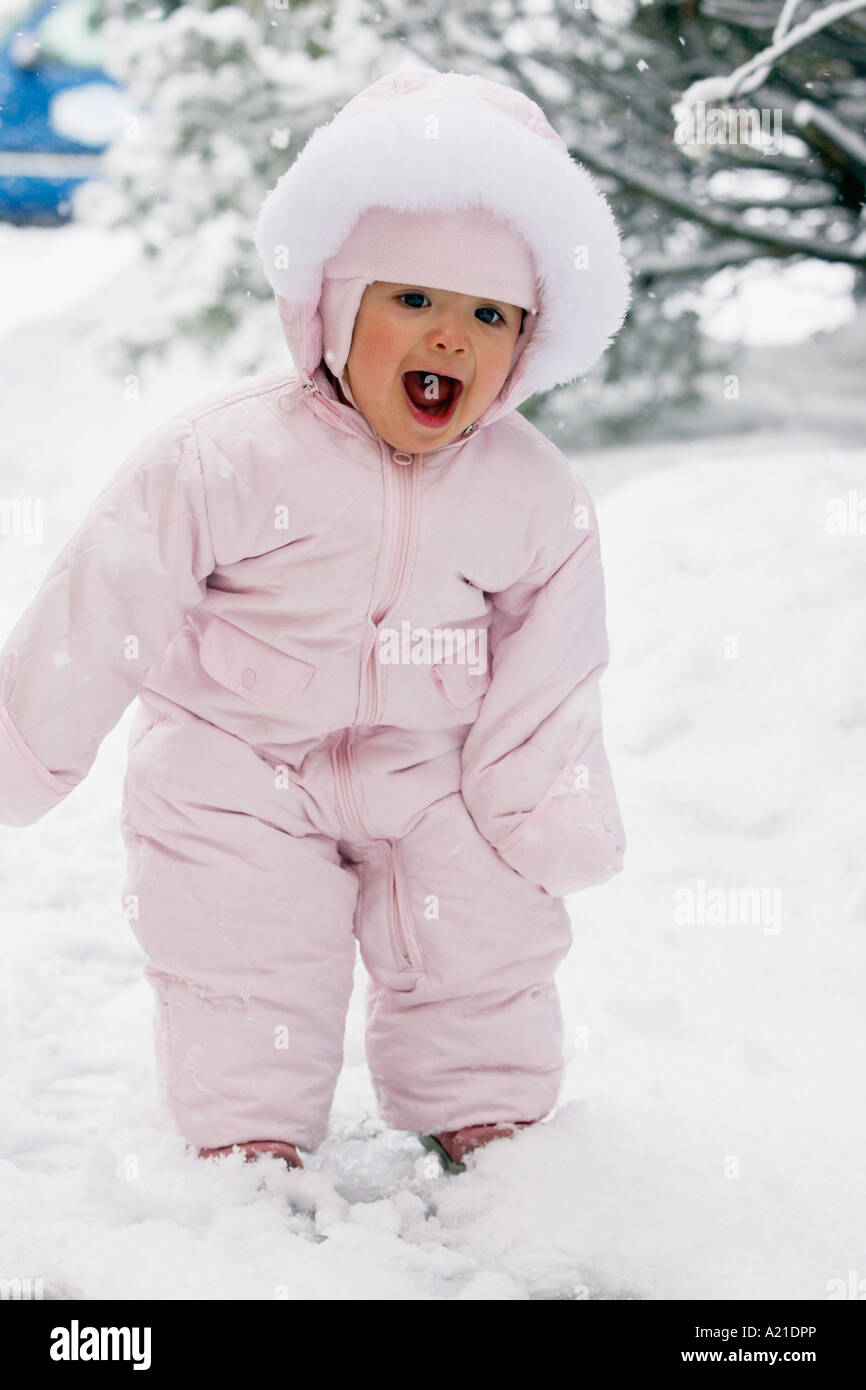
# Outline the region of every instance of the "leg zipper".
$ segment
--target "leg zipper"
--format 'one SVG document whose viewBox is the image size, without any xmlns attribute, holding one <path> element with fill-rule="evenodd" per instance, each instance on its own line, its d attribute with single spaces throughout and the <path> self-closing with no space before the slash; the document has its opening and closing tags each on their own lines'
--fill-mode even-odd
<svg viewBox="0 0 866 1390">
<path fill-rule="evenodd" d="M 409 925 L 409 914 L 401 895 L 400 873 L 396 843 L 391 838 L 385 842 L 388 848 L 390 867 L 389 911 L 391 934 L 400 968 L 413 970 L 422 968 L 418 949 Z"/>
</svg>

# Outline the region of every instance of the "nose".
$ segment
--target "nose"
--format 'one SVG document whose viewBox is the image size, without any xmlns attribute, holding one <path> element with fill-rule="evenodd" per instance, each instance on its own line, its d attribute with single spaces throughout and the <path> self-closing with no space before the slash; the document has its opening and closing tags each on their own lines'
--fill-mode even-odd
<svg viewBox="0 0 866 1390">
<path fill-rule="evenodd" d="M 456 310 L 443 310 L 438 317 L 437 322 L 428 334 L 428 344 L 432 348 L 458 354 L 465 354 L 469 349 L 469 338 L 460 313 Z"/>
</svg>

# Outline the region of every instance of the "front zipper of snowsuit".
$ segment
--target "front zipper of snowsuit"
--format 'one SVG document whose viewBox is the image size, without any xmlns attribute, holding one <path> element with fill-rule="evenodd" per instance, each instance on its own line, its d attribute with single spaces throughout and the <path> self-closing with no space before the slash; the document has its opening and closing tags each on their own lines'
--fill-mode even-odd
<svg viewBox="0 0 866 1390">
<path fill-rule="evenodd" d="M 348 829 L 361 840 L 373 840 L 387 847 L 389 878 L 387 893 L 388 931 L 399 970 L 413 972 L 422 968 L 418 943 L 411 922 L 411 914 L 403 898 L 396 840 L 375 835 L 366 822 L 356 783 L 353 748 L 356 727 L 377 724 L 382 714 L 383 695 L 376 652 L 379 625 L 397 603 L 404 586 L 414 551 L 421 457 L 395 450 L 393 467 L 384 441 L 380 441 L 384 498 L 384 558 L 376 572 L 383 576 L 372 597 L 366 620 L 367 634 L 363 658 L 358 705 L 353 725 L 343 731 L 332 753 L 337 800 Z M 317 403 L 343 430 L 347 428 L 338 409 L 330 403 L 312 378 L 303 379 L 300 390 L 308 397 L 316 393 Z"/>
<path fill-rule="evenodd" d="M 413 551 L 420 459 L 413 455 L 406 466 L 391 466 L 383 444 L 382 457 L 385 492 L 384 512 L 385 522 L 384 559 L 381 565 L 382 580 L 372 598 L 367 617 L 367 644 L 363 661 L 358 707 L 353 726 L 344 730 L 333 752 L 337 786 L 342 790 L 343 808 L 353 829 L 365 838 L 380 840 L 388 846 L 389 882 L 387 892 L 389 933 L 399 968 L 412 971 L 421 968 L 420 956 L 411 926 L 411 919 L 401 900 L 396 844 L 394 839 L 375 836 L 367 825 L 356 789 L 353 749 L 355 727 L 376 724 L 381 716 L 382 697 L 376 648 L 379 625 L 393 608 L 403 590 Z"/>
<path fill-rule="evenodd" d="M 365 725 L 378 723 L 381 717 L 383 700 L 376 649 L 379 625 L 391 611 L 401 595 L 414 548 L 420 461 L 418 456 L 410 456 L 411 462 L 405 466 L 391 466 L 383 448 L 383 477 L 385 484 L 385 560 L 379 596 L 374 595 L 367 618 L 367 642 L 358 709 L 354 724 Z"/>
<path fill-rule="evenodd" d="M 333 751 L 333 763 L 338 804 L 348 828 L 359 840 L 369 840 L 387 847 L 389 880 L 387 896 L 388 930 L 399 968 L 414 971 L 421 968 L 420 952 L 411 925 L 411 918 L 408 910 L 401 900 L 396 841 L 392 838 L 375 836 L 366 824 L 357 794 L 353 773 L 353 760 L 351 744 L 355 729 L 350 728 L 343 731 Z"/>
<path fill-rule="evenodd" d="M 383 697 L 375 651 L 379 625 L 399 599 L 411 561 L 416 537 L 416 521 L 421 469 L 424 456 L 390 449 L 395 468 L 390 466 L 388 445 L 380 437 L 379 442 L 385 491 L 384 508 L 386 555 L 379 592 L 374 592 L 366 618 L 366 633 L 358 703 L 353 725 L 376 724 L 381 718 Z M 356 438 L 363 437 L 347 420 L 343 411 L 322 390 L 315 378 L 307 370 L 300 370 L 298 381 L 287 396 L 292 408 L 297 400 L 304 398 L 310 408 L 341 430 Z M 428 453 L 433 454 L 455 447 L 461 440 L 453 440 Z M 479 426 L 473 422 L 462 432 L 461 439 L 475 432 Z"/>
</svg>

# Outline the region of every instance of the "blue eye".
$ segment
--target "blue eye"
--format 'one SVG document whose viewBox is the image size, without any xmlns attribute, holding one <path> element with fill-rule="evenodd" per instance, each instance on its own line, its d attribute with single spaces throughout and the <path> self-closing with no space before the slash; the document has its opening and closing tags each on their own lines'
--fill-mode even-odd
<svg viewBox="0 0 866 1390">
<path fill-rule="evenodd" d="M 495 306 L 487 305 L 477 309 L 476 314 L 488 312 L 498 315 L 498 320 L 480 320 L 490 326 L 498 326 L 498 323 L 506 324 L 506 320 L 503 314 Z M 411 298 L 423 299 L 430 303 L 429 298 L 422 291 L 408 291 L 400 294 L 396 297 L 403 302 Z M 408 304 L 406 307 L 414 308 L 417 307 L 425 307 L 420 305 Z"/>
</svg>

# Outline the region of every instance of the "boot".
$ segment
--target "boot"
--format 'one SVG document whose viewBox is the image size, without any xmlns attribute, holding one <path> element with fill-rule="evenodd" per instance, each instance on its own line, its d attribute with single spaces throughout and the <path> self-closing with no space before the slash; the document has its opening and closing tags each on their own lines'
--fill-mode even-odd
<svg viewBox="0 0 866 1390">
<path fill-rule="evenodd" d="M 535 1121 L 516 1121 L 494 1125 L 480 1125 L 464 1127 L 455 1131 L 419 1136 L 422 1144 L 428 1151 L 437 1153 L 447 1171 L 453 1173 L 466 1172 L 466 1165 L 462 1161 L 466 1154 L 498 1138 L 511 1136 L 517 1128 L 523 1128 L 535 1123 Z"/>
<path fill-rule="evenodd" d="M 236 1146 L 244 1153 L 245 1162 L 255 1160 L 259 1154 L 271 1153 L 284 1160 L 290 1169 L 296 1168 L 303 1169 L 304 1165 L 294 1145 L 283 1141 L 258 1140 L 215 1148 L 198 1148 L 198 1157 L 208 1158 L 218 1155 L 231 1153 Z"/>
</svg>

